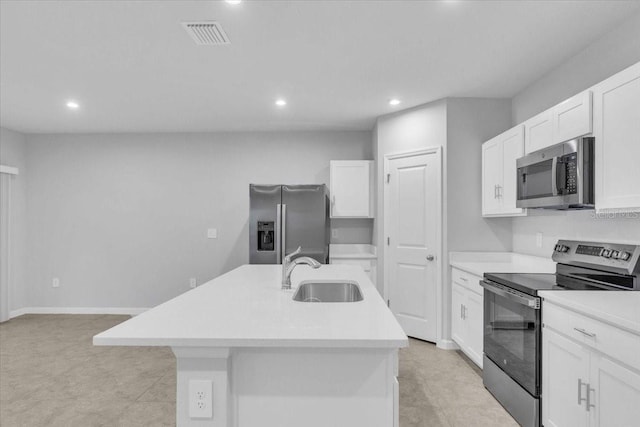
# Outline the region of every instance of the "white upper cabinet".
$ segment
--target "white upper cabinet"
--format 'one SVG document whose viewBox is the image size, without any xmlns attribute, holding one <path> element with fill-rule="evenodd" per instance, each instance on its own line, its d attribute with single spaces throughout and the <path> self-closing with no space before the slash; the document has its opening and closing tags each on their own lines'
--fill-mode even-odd
<svg viewBox="0 0 640 427">
<path fill-rule="evenodd" d="M 517 190 L 516 183 L 516 160 L 524 155 L 524 127 L 519 125 L 484 143 L 482 147 L 482 216 L 510 216 L 525 215 L 525 210 L 516 207 Z"/>
<path fill-rule="evenodd" d="M 525 153 L 527 154 L 555 144 L 592 133 L 592 92 L 588 90 L 570 98 L 524 122 L 525 130 Z"/>
<path fill-rule="evenodd" d="M 525 152 L 528 153 L 553 145 L 553 122 L 552 110 L 547 110 L 524 122 L 525 132 Z"/>
<path fill-rule="evenodd" d="M 640 62 L 593 87 L 594 127 L 596 167 L 595 172 L 595 202 L 597 210 L 640 211 L 640 131 Z"/>
<path fill-rule="evenodd" d="M 589 89 L 557 105 L 552 109 L 553 143 L 560 143 L 574 138 L 592 133 L 592 94 Z"/>
<path fill-rule="evenodd" d="M 332 218 L 373 218 L 373 198 L 372 187 L 373 161 L 357 160 L 359 161 L 330 161 L 330 179 L 331 213 Z"/>
</svg>

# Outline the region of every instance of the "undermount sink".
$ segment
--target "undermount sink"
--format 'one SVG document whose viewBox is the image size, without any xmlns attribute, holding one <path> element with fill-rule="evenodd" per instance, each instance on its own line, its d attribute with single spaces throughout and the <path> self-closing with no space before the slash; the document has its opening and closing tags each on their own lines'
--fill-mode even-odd
<svg viewBox="0 0 640 427">
<path fill-rule="evenodd" d="M 335 302 L 355 302 L 363 300 L 363 296 L 357 283 L 352 281 L 302 281 L 299 286 L 293 297 L 293 301 L 306 302 L 322 302 L 326 303 Z"/>
</svg>

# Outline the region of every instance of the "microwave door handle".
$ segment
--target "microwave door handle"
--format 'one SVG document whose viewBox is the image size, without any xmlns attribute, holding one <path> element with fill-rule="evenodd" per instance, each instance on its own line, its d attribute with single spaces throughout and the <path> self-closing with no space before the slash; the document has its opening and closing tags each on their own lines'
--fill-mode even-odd
<svg viewBox="0 0 640 427">
<path fill-rule="evenodd" d="M 553 157 L 552 162 L 551 176 L 552 184 L 552 193 L 553 197 L 558 195 L 557 176 L 557 169 L 558 157 Z"/>
</svg>

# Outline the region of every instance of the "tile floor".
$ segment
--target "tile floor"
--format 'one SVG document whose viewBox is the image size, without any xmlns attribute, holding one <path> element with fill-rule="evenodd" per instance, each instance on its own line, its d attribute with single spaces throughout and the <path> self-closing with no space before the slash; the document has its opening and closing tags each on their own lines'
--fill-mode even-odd
<svg viewBox="0 0 640 427">
<path fill-rule="evenodd" d="M 91 342 L 92 336 L 127 319 L 127 316 L 96 315 L 25 315 L 0 324 L 0 425 L 4 427 L 75 426 L 167 426 L 175 424 L 175 359 L 169 348 L 113 347 L 94 347 Z M 411 339 L 410 346 L 400 352 L 400 427 L 429 426 L 518 426 L 483 387 L 479 371 L 470 361 L 457 352 L 438 350 L 431 344 Z"/>
</svg>

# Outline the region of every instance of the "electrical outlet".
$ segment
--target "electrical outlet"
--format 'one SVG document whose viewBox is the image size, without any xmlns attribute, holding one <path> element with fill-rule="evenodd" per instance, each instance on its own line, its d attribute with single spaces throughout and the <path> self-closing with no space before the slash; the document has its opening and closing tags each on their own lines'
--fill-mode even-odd
<svg viewBox="0 0 640 427">
<path fill-rule="evenodd" d="M 211 380 L 189 380 L 189 418 L 212 418 L 213 414 L 213 385 Z"/>
<path fill-rule="evenodd" d="M 542 248 L 543 244 L 543 233 L 541 232 L 537 232 L 536 235 L 536 244 L 537 248 Z"/>
<path fill-rule="evenodd" d="M 60 287 L 60 279 L 56 277 L 52 279 L 52 286 L 53 288 L 57 288 Z"/>
<path fill-rule="evenodd" d="M 198 285 L 197 284 L 196 278 L 190 278 L 189 280 L 189 284 L 190 288 L 194 288 Z"/>
<path fill-rule="evenodd" d="M 332 229 L 331 234 L 332 238 L 337 238 L 338 236 L 338 230 L 336 229 Z"/>
<path fill-rule="evenodd" d="M 217 239 L 217 229 L 215 228 L 211 228 L 207 230 L 207 237 L 210 239 Z"/>
</svg>

